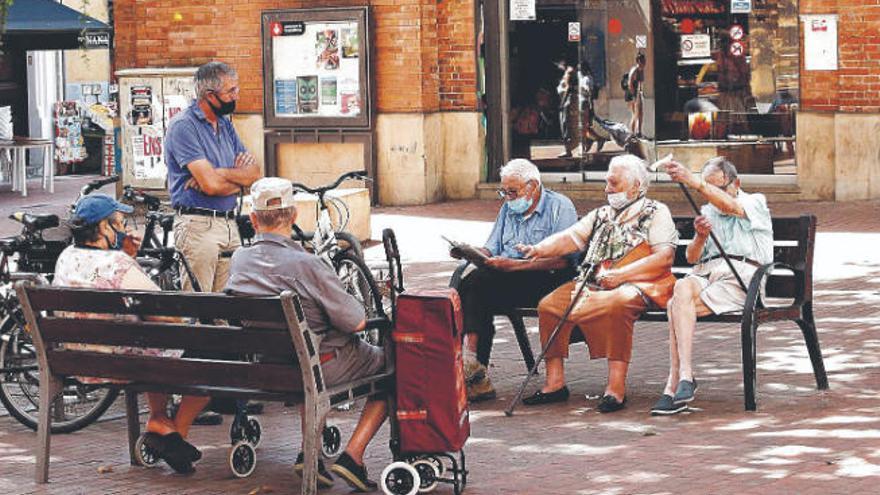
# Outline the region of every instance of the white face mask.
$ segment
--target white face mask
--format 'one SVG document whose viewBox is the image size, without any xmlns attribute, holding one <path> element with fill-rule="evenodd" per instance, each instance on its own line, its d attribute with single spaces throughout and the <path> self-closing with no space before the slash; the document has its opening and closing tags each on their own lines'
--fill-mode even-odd
<svg viewBox="0 0 880 495">
<path fill-rule="evenodd" d="M 607 194 L 607 200 L 610 206 L 615 210 L 619 210 L 626 206 L 630 201 L 628 197 L 626 192 L 619 192 Z"/>
</svg>

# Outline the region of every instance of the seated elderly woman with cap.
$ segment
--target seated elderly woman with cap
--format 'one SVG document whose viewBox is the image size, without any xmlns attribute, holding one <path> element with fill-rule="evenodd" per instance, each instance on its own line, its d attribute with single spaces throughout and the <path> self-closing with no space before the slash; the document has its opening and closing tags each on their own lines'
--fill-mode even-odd
<svg viewBox="0 0 880 495">
<path fill-rule="evenodd" d="M 75 242 L 61 253 L 57 262 L 52 285 L 104 289 L 160 290 L 136 262 L 134 256 L 140 244 L 140 238 L 126 231 L 123 213 L 132 213 L 132 207 L 120 203 L 108 196 L 96 194 L 83 197 L 77 202 L 74 213 L 69 222 Z M 201 458 L 201 452 L 185 440 L 193 420 L 209 399 L 205 397 L 184 397 L 174 418 L 169 418 L 166 412 L 167 396 L 163 394 L 146 393 L 150 413 L 143 441 L 177 472 L 185 473 L 194 471 L 192 463 Z M 157 356 L 179 356 L 180 352 L 150 349 L 97 346 L 87 346 L 98 352 L 124 353 Z M 87 383 L 107 383 L 105 379 L 81 377 L 80 381 Z M 86 318 L 95 318 L 99 315 L 82 315 Z"/>
</svg>

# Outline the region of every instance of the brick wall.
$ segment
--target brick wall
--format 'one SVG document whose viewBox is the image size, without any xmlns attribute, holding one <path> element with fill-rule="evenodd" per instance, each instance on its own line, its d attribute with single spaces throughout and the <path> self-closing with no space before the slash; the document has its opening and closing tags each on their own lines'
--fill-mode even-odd
<svg viewBox="0 0 880 495">
<path fill-rule="evenodd" d="M 800 9 L 801 14 L 838 14 L 838 71 L 806 71 L 801 63 L 801 109 L 858 113 L 880 113 L 880 0 L 801 0 Z M 803 47 L 803 26 L 801 32 L 801 46 Z M 805 57 L 801 50 L 801 61 Z"/>
<path fill-rule="evenodd" d="M 379 112 L 429 112 L 439 110 L 476 110 L 476 50 L 474 40 L 474 0 L 297 0 L 251 0 L 247 2 L 236 0 L 116 0 L 114 4 L 116 68 L 196 66 L 211 60 L 222 60 L 234 65 L 240 73 L 241 98 L 238 106 L 242 112 L 262 113 L 262 92 L 261 11 L 274 9 L 370 5 L 373 22 L 372 61 L 375 81 L 376 107 Z"/>
</svg>

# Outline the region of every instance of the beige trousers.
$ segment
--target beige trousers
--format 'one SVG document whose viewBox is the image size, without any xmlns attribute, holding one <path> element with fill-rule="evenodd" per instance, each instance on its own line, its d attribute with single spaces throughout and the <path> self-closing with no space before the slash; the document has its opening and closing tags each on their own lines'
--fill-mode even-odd
<svg viewBox="0 0 880 495">
<path fill-rule="evenodd" d="M 179 215 L 175 221 L 174 230 L 175 246 L 185 257 L 203 292 L 221 292 L 225 287 L 229 274 L 230 257 L 220 257 L 224 251 L 232 251 L 241 246 L 237 225 L 234 219 L 197 215 Z M 183 290 L 193 290 L 192 283 L 183 271 Z"/>
</svg>

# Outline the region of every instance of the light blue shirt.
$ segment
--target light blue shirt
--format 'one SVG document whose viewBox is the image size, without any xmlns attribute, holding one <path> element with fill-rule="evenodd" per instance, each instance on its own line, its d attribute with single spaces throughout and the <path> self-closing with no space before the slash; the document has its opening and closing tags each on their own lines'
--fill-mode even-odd
<svg viewBox="0 0 880 495">
<path fill-rule="evenodd" d="M 551 235 L 566 229 L 577 221 L 576 209 L 570 199 L 563 195 L 549 190 L 542 186 L 542 192 L 537 206 L 531 215 L 526 216 L 512 212 L 506 201 L 501 208 L 490 235 L 485 245 L 492 255 L 522 260 L 523 256 L 515 247 L 517 244 L 534 245 Z M 576 263 L 577 253 L 572 256 L 572 264 Z"/>
<path fill-rule="evenodd" d="M 727 254 L 748 258 L 763 264 L 771 263 L 773 259 L 773 235 L 771 215 L 764 194 L 749 194 L 740 190 L 735 200 L 742 206 L 746 217 L 739 217 L 732 215 L 724 215 L 713 205 L 707 204 L 702 207 L 701 214 L 707 217 L 711 223 L 713 232 Z M 709 258 L 720 254 L 714 242 L 708 240 L 704 246 L 701 259 Z"/>
</svg>

